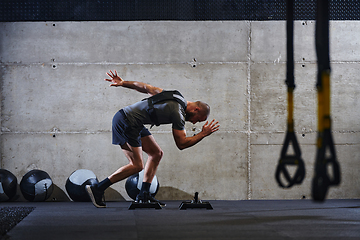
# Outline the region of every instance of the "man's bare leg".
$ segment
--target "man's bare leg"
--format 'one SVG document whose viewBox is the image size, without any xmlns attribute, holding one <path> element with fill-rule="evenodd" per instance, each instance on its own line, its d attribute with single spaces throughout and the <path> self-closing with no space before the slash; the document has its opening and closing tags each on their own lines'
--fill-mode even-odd
<svg viewBox="0 0 360 240">
<path fill-rule="evenodd" d="M 142 147 L 133 147 L 126 143 L 125 145 L 121 146 L 122 149 L 125 155 L 128 159 L 130 163 L 120 168 L 108 177 L 112 184 L 120 181 L 136 173 L 141 171 L 144 167 L 142 155 Z"/>
<path fill-rule="evenodd" d="M 147 153 L 148 157 L 145 167 L 144 173 L 144 177 L 143 181 L 146 182 L 151 183 L 154 177 L 161 159 L 162 159 L 163 155 L 163 152 L 160 147 L 156 142 L 153 136 L 151 135 L 141 138 L 141 139 L 143 147 L 143 151 Z"/>
<path fill-rule="evenodd" d="M 122 167 L 117 170 L 107 178 L 100 182 L 100 183 L 93 186 L 87 185 L 86 190 L 92 201 L 95 206 L 99 208 L 106 207 L 106 205 L 102 200 L 105 190 L 113 184 L 126 178 L 142 170 L 143 169 L 142 148 L 140 147 L 132 147 L 127 143 L 122 146 L 121 147 L 124 153 L 129 160 L 129 164 Z"/>
<path fill-rule="evenodd" d="M 141 138 L 143 150 L 145 152 L 148 154 L 148 158 L 145 166 L 144 175 L 142 186 L 139 194 L 137 197 L 136 201 L 145 201 L 150 200 L 150 202 L 156 202 L 163 206 L 165 206 L 165 204 L 157 200 L 153 197 L 152 197 L 150 193 L 150 189 L 151 183 L 154 177 L 159 164 L 161 159 L 162 159 L 163 153 L 163 152 L 157 143 L 152 135 L 150 135 L 145 137 Z"/>
</svg>

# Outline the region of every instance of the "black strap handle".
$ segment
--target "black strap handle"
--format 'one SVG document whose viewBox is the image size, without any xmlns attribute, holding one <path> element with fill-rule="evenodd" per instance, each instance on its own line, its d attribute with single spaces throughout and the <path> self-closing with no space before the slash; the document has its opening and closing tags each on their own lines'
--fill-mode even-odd
<svg viewBox="0 0 360 240">
<path fill-rule="evenodd" d="M 276 171 L 275 177 L 280 187 L 286 188 L 290 188 L 295 184 L 301 184 L 305 176 L 305 167 L 304 162 L 301 157 L 301 152 L 294 132 L 288 131 L 282 148 L 281 154 Z M 292 177 L 289 173 L 287 167 L 289 166 L 297 166 L 295 173 Z M 291 142 L 294 149 L 295 154 L 291 155 L 286 154 Z M 284 183 L 281 179 L 282 174 L 287 182 L 288 183 Z"/>
<path fill-rule="evenodd" d="M 315 172 L 312 184 L 312 196 L 313 200 L 318 201 L 324 201 L 327 193 L 328 188 L 331 186 L 338 185 L 341 179 L 340 174 L 340 167 L 336 159 L 336 154 L 330 129 L 326 129 L 323 133 L 319 133 L 318 139 L 321 145 L 317 152 L 316 160 L 315 165 Z M 330 166 L 332 170 L 332 174 L 330 176 L 328 171 Z"/>
</svg>

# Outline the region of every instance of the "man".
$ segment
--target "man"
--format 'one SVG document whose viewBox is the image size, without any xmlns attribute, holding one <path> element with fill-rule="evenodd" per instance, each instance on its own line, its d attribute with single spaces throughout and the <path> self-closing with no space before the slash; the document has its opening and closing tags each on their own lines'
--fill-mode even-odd
<svg viewBox="0 0 360 240">
<path fill-rule="evenodd" d="M 185 120 L 194 123 L 205 121 L 209 115 L 210 111 L 210 107 L 205 103 L 199 101 L 195 102 L 186 101 L 178 91 L 169 93 L 173 99 L 168 99 L 153 103 L 148 101 L 153 98 L 147 99 L 126 107 L 117 112 L 113 119 L 112 133 L 113 137 L 113 144 L 120 146 L 125 155 L 130 162 L 116 171 L 98 184 L 92 186 L 88 185 L 86 189 L 93 203 L 97 207 L 106 207 L 106 204 L 102 200 L 105 189 L 113 184 L 139 172 L 144 169 L 144 175 L 142 186 L 139 194 L 136 198 L 136 202 L 157 202 L 164 206 L 165 205 L 151 196 L 149 192 L 150 186 L 163 155 L 163 152 L 153 137 L 144 124 L 172 124 L 172 132 L 177 147 L 182 150 L 192 146 L 196 144 L 204 138 L 219 130 L 219 124 L 213 120 L 204 124 L 200 133 L 190 137 L 186 137 L 185 124 Z M 114 72 L 110 71 L 107 75 L 111 78 L 104 81 L 112 82 L 110 86 L 117 87 L 123 87 L 133 89 L 142 93 L 146 93 L 152 96 L 159 97 L 169 92 L 162 89 L 145 83 L 133 81 L 125 81 Z M 148 158 L 145 167 L 142 156 L 142 151 L 147 152 Z"/>
</svg>

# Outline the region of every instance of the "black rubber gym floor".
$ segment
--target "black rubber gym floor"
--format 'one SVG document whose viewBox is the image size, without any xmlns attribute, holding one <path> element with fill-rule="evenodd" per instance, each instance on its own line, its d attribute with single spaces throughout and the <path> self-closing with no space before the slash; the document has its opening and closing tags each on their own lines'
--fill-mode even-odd
<svg viewBox="0 0 360 240">
<path fill-rule="evenodd" d="M 219 239 L 223 240 L 232 239 L 308 239 L 360 239 L 360 200 L 327 200 L 323 203 L 315 203 L 310 200 L 246 200 L 242 201 L 209 201 L 214 210 L 196 209 L 179 210 L 182 201 L 166 201 L 167 206 L 160 210 L 150 209 L 127 210 L 131 202 L 107 202 L 107 208 L 97 209 L 90 203 L 68 202 L 43 202 L 39 203 L 25 202 L 6 202 L 0 204 L 1 208 L 12 209 L 31 209 L 30 213 L 14 227 L 4 235 L 2 239 L 40 240 L 73 239 L 81 240 L 97 239 L 101 240 L 122 239 L 128 240 L 139 239 L 170 240 L 177 239 L 202 240 Z"/>
</svg>

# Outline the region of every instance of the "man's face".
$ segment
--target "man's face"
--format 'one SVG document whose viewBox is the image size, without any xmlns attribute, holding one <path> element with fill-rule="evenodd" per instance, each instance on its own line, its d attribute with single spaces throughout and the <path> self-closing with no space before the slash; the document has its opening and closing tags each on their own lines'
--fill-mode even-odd
<svg viewBox="0 0 360 240">
<path fill-rule="evenodd" d="M 196 122 L 201 122 L 206 120 L 207 118 L 206 114 L 205 116 L 198 111 L 194 112 L 190 112 L 186 113 L 186 118 L 185 120 L 193 123 L 194 124 L 198 123 Z"/>
</svg>

